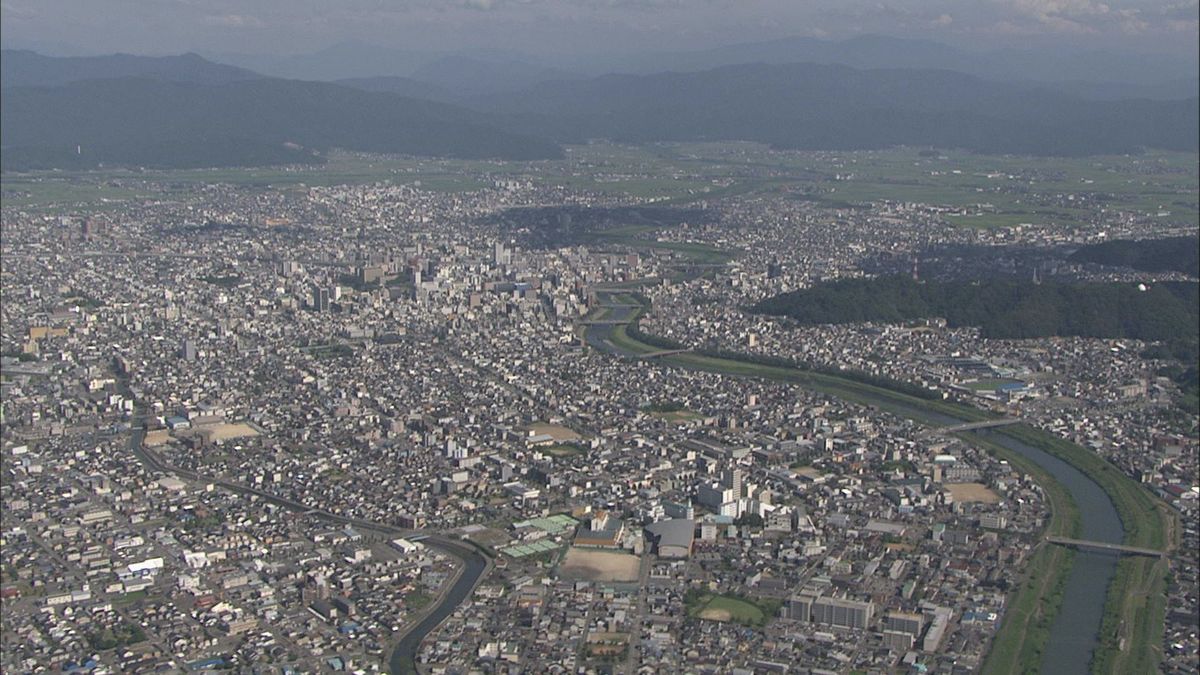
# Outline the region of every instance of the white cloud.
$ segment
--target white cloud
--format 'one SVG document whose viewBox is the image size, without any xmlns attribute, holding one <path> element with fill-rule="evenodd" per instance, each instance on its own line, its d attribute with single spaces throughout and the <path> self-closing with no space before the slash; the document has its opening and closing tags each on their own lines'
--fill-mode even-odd
<svg viewBox="0 0 1200 675">
<path fill-rule="evenodd" d="M 255 16 L 242 14 L 222 14 L 220 15 L 208 15 L 203 18 L 203 22 L 208 25 L 236 28 L 260 27 L 265 24 Z"/>
</svg>

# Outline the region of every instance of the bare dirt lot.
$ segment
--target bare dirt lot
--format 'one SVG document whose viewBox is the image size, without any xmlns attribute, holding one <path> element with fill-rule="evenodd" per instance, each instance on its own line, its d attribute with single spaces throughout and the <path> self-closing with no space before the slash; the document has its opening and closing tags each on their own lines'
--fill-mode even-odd
<svg viewBox="0 0 1200 675">
<path fill-rule="evenodd" d="M 576 432 L 569 428 L 564 426 L 544 423 L 536 423 L 529 426 L 527 430 L 536 435 L 548 435 L 552 437 L 554 441 L 558 442 L 579 440 L 580 436 Z"/>
<path fill-rule="evenodd" d="M 977 502 L 991 504 L 999 503 L 1000 499 L 999 496 L 985 485 L 978 483 L 957 483 L 944 485 L 952 494 L 956 502 Z"/>
<path fill-rule="evenodd" d="M 218 423 L 220 424 L 204 425 L 197 428 L 197 432 L 208 436 L 210 441 L 216 442 L 251 436 L 257 436 L 258 432 L 245 423 Z"/>
<path fill-rule="evenodd" d="M 619 581 L 629 582 L 637 580 L 639 571 L 639 557 L 630 554 L 571 547 L 559 568 L 560 575 L 569 578 L 592 581 Z"/>
</svg>

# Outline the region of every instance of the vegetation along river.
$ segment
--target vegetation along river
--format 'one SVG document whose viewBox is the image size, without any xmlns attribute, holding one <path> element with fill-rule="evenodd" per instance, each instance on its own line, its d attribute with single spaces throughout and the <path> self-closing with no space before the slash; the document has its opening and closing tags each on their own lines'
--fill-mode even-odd
<svg viewBox="0 0 1200 675">
<path fill-rule="evenodd" d="M 1080 550 L 1076 552 L 1065 583 L 1061 608 L 1050 629 L 1048 645 L 1042 656 L 1041 671 L 1065 675 L 1088 674 L 1092 656 L 1099 643 L 1098 637 L 1103 617 L 1107 590 L 1115 575 L 1118 557 L 1113 553 Z M 1122 522 L 1110 497 L 1094 480 L 1066 462 L 1042 450 L 1002 433 L 988 430 L 972 432 L 1037 464 L 1059 482 L 1075 502 L 1081 518 L 1079 535 L 1082 539 L 1120 544 L 1125 536 Z M 871 395 L 870 388 L 860 387 L 853 391 L 858 402 L 877 406 L 899 415 L 938 425 L 951 426 L 967 421 L 942 412 L 906 406 L 882 395 Z M 648 346 L 639 350 L 623 330 L 617 337 L 618 323 L 589 325 L 584 336 L 587 344 L 599 350 L 626 357 L 658 349 Z M 617 301 L 616 294 L 600 291 L 599 296 L 605 310 L 602 320 L 617 322 L 635 318 L 636 310 L 628 306 L 628 294 L 623 303 Z M 720 370 L 719 361 L 725 361 L 732 367 L 739 362 L 726 360 L 709 360 L 708 366 L 700 367 L 683 359 L 666 357 L 667 364 L 689 369 Z"/>
</svg>

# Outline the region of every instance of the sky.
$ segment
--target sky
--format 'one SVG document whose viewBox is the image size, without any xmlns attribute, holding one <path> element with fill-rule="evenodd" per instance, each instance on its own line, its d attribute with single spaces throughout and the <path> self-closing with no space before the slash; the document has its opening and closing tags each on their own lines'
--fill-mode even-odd
<svg viewBox="0 0 1200 675">
<path fill-rule="evenodd" d="M 175 54 L 188 51 L 257 54 L 302 54 L 347 41 L 426 52 L 491 47 L 535 54 L 606 54 L 640 51 L 686 50 L 795 36 L 841 39 L 869 33 L 934 40 L 961 47 L 993 48 L 1054 45 L 1176 54 L 1194 58 L 1200 26 L 1197 0 L 798 0 L 0 0 L 0 38 L 6 48 L 30 48 L 57 55 L 114 53 Z"/>
</svg>

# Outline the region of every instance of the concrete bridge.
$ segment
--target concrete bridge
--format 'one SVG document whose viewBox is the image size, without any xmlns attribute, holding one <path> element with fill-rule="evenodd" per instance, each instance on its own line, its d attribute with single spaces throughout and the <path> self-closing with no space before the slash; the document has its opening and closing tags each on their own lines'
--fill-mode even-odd
<svg viewBox="0 0 1200 675">
<path fill-rule="evenodd" d="M 638 355 L 639 360 L 646 360 L 677 354 L 686 353 L 692 350 L 688 349 L 671 349 L 667 350 L 662 350 L 645 353 Z"/>
<path fill-rule="evenodd" d="M 625 325 L 631 323 L 632 319 L 613 319 L 607 320 L 601 319 L 599 320 L 584 320 L 579 322 L 579 325 L 585 326 L 606 325 Z"/>
<path fill-rule="evenodd" d="M 946 427 L 942 427 L 935 430 L 938 433 L 955 433 L 974 430 L 1001 427 L 1024 423 L 1022 419 L 1016 418 L 1004 418 L 1002 419 L 992 420 L 969 423 Z"/>
<path fill-rule="evenodd" d="M 1154 549 L 1150 549 L 1110 543 L 1075 539 L 1048 534 L 1045 538 L 1047 542 L 1060 545 L 1071 546 L 1078 548 L 1156 557 L 1167 557 L 1167 552 Z"/>
</svg>

